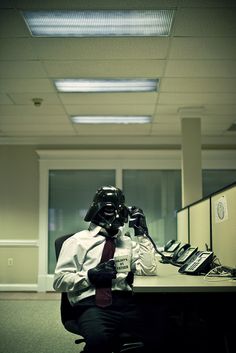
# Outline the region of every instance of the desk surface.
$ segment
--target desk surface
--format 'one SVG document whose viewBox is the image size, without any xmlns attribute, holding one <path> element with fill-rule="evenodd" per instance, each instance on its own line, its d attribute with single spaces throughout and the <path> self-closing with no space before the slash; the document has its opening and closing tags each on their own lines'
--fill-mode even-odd
<svg viewBox="0 0 236 353">
<path fill-rule="evenodd" d="M 158 263 L 158 276 L 135 276 L 134 283 L 134 292 L 201 292 L 236 292 L 236 280 L 228 278 L 222 278 L 216 277 L 204 278 L 204 276 L 194 276 L 183 274 L 178 273 L 179 268 L 169 264 Z"/>
</svg>

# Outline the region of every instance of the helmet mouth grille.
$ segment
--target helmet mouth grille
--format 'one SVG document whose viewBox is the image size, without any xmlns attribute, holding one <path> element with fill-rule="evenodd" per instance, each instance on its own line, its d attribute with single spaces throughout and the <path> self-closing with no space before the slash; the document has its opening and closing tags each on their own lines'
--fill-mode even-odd
<svg viewBox="0 0 236 353">
<path fill-rule="evenodd" d="M 107 205 L 105 206 L 101 209 L 101 210 L 105 216 L 111 217 L 115 215 L 117 211 L 115 207 L 112 205 Z"/>
</svg>

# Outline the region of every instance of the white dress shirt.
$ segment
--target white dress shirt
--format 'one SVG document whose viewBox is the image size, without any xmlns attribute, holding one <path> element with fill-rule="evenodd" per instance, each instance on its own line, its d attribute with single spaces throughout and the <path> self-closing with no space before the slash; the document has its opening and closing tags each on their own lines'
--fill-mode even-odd
<svg viewBox="0 0 236 353">
<path fill-rule="evenodd" d="M 98 265 L 100 262 L 105 241 L 105 237 L 99 233 L 102 227 L 91 224 L 89 230 L 84 230 L 74 234 L 63 243 L 55 271 L 53 286 L 56 291 L 61 292 L 67 292 L 70 303 L 74 305 L 81 300 L 90 296 L 95 295 L 95 288 L 90 282 L 87 275 L 88 270 Z M 121 228 L 117 234 L 115 239 L 116 245 L 114 256 L 114 260 L 122 256 L 130 262 L 130 268 L 135 275 L 157 275 L 157 263 L 155 251 L 152 242 L 145 236 L 136 236 L 134 241 L 128 236 L 123 234 Z M 132 289 L 126 281 L 128 271 L 121 272 L 122 266 L 116 277 L 112 282 L 112 290 L 131 291 Z"/>
</svg>

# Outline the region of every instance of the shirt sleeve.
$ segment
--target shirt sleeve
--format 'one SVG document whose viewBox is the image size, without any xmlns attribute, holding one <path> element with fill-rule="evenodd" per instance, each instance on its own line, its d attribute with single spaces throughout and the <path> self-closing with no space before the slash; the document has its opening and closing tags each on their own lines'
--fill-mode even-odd
<svg viewBox="0 0 236 353">
<path fill-rule="evenodd" d="M 134 268 L 134 271 L 135 275 L 146 275 L 148 276 L 153 275 L 157 275 L 157 258 L 155 250 L 153 245 L 149 238 L 145 236 L 139 235 L 141 236 L 136 236 L 136 241 L 134 245 L 133 244 L 132 268 Z"/>
<path fill-rule="evenodd" d="M 63 243 L 55 270 L 54 276 L 53 287 L 56 291 L 61 292 L 71 292 L 73 291 L 82 292 L 87 289 L 90 285 L 87 276 L 87 272 L 84 271 L 82 267 L 82 261 L 83 257 L 82 255 L 82 251 L 77 243 L 75 239 L 70 238 Z M 82 259 L 80 264 L 79 259 Z M 77 255 L 80 254 L 80 256 Z"/>
</svg>

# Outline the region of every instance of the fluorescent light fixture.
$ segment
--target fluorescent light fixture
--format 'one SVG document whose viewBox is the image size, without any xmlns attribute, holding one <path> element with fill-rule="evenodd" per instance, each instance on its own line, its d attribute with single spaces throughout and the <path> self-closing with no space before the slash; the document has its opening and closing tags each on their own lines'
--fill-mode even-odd
<svg viewBox="0 0 236 353">
<path fill-rule="evenodd" d="M 145 124 L 150 123 L 151 119 L 151 116 L 72 116 L 71 119 L 73 123 L 78 124 Z"/>
<path fill-rule="evenodd" d="M 148 92 L 157 91 L 158 87 L 159 79 L 144 79 L 139 79 L 59 79 L 54 81 L 56 87 L 59 92 Z"/>
<path fill-rule="evenodd" d="M 66 10 L 32 11 L 34 10 L 22 11 L 23 16 L 32 36 L 51 37 L 89 37 L 124 36 L 169 36 L 173 18 L 174 10 L 169 9 L 167 10 L 122 10 L 112 11 L 108 10 L 88 11 Z"/>
</svg>

